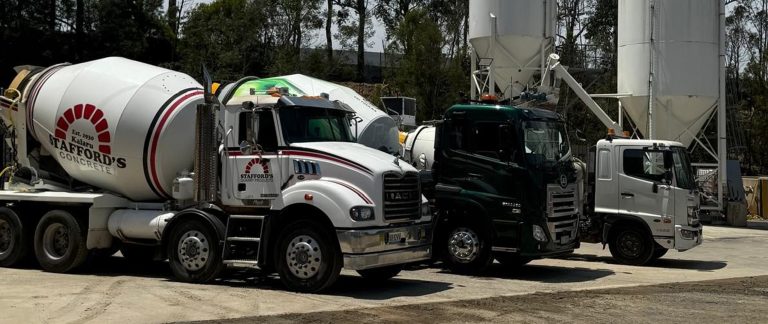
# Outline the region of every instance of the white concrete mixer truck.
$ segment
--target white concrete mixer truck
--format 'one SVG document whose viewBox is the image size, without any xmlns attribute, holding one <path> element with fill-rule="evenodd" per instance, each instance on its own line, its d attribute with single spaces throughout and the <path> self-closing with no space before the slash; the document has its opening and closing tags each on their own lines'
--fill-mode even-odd
<svg viewBox="0 0 768 324">
<path fill-rule="evenodd" d="M 222 103 L 188 75 L 121 58 L 108 58 L 74 65 L 60 64 L 46 68 L 20 67 L 16 78 L 0 98 L 6 142 L 13 152 L 1 176 L 6 180 L 0 194 L 0 266 L 14 266 L 33 256 L 45 271 L 69 272 L 82 265 L 89 253 L 120 250 L 127 259 L 168 259 L 175 278 L 190 282 L 209 282 L 226 267 L 256 268 L 265 273 L 277 272 L 288 289 L 309 292 L 319 291 L 334 283 L 342 267 L 357 271 L 366 278 L 385 279 L 395 276 L 404 264 L 431 258 L 431 214 L 419 188 L 416 169 L 387 154 L 354 142 L 349 106 L 319 97 L 292 97 L 279 90 L 237 92 Z"/>
</svg>

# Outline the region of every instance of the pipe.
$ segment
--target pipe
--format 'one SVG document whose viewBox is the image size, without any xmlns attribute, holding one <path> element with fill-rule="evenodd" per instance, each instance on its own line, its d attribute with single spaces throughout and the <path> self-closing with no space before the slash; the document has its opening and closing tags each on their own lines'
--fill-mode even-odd
<svg viewBox="0 0 768 324">
<path fill-rule="evenodd" d="M 471 77 L 470 84 L 471 82 L 470 93 L 470 99 L 474 100 L 478 98 L 477 95 L 477 91 L 478 83 L 476 79 L 477 67 L 476 58 L 476 54 L 473 47 L 470 47 L 470 53 L 469 51 L 471 62 Z"/>
<path fill-rule="evenodd" d="M 490 13 L 491 34 L 490 45 L 490 52 L 492 56 L 495 56 L 495 51 L 497 34 L 496 17 L 493 13 Z M 495 86 L 494 69 L 495 61 L 493 58 L 488 68 L 489 78 L 488 76 L 489 82 L 488 81 L 489 90 L 489 94 L 495 97 Z"/>
<path fill-rule="evenodd" d="M 559 62 L 559 55 L 555 54 L 551 54 L 549 57 L 551 69 L 556 72 L 556 77 L 562 78 L 576 94 L 587 106 L 590 110 L 607 128 L 611 128 L 615 130 L 620 134 L 623 130 L 618 123 L 612 120 L 605 112 L 589 95 L 582 87 Z"/>
<path fill-rule="evenodd" d="M 725 0 L 719 0 L 719 19 L 720 23 L 719 38 L 720 47 L 719 60 L 720 67 L 719 84 L 718 119 L 717 129 L 718 135 L 718 182 L 719 186 L 718 191 L 718 202 L 721 212 L 725 210 L 724 205 L 724 192 L 727 188 L 727 147 L 726 112 L 726 75 L 725 54 L 726 35 L 725 33 L 726 23 Z"/>
<path fill-rule="evenodd" d="M 648 139 L 653 139 L 655 134 L 653 119 L 654 97 L 654 65 L 654 57 L 655 53 L 654 49 L 655 41 L 654 43 L 655 21 L 655 0 L 650 0 L 650 29 L 649 64 L 649 76 L 648 87 L 649 91 L 648 108 Z"/>
</svg>

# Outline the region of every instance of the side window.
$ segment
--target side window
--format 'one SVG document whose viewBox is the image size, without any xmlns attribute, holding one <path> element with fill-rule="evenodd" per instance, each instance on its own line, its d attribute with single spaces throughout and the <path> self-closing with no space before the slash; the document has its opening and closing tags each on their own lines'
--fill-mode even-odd
<svg viewBox="0 0 768 324">
<path fill-rule="evenodd" d="M 242 112 L 239 114 L 238 127 L 238 137 L 237 144 L 247 140 L 252 141 L 254 137 L 253 131 L 251 125 L 252 112 Z"/>
<path fill-rule="evenodd" d="M 500 147 L 499 138 L 499 127 L 501 124 L 497 122 L 477 122 L 472 126 L 471 141 L 471 146 L 466 150 L 476 154 L 496 159 L 500 159 L 499 153 Z"/>
<path fill-rule="evenodd" d="M 264 152 L 277 152 L 277 137 L 274 123 L 274 119 L 271 111 L 258 111 L 257 113 L 259 117 L 258 134 L 255 134 L 251 121 L 254 112 L 242 112 L 239 117 L 238 126 L 238 143 L 247 140 L 252 141 L 261 146 Z"/>
<path fill-rule="evenodd" d="M 277 152 L 278 143 L 274 120 L 273 116 L 271 111 L 260 111 L 259 114 L 259 133 L 256 137 L 256 143 L 260 145 L 265 152 Z"/>
<path fill-rule="evenodd" d="M 467 151 L 470 133 L 468 129 L 466 119 L 454 119 L 449 123 L 445 129 L 445 136 L 447 140 L 447 147 L 452 150 L 461 151 Z"/>
<path fill-rule="evenodd" d="M 629 149 L 624 151 L 623 160 L 624 173 L 630 176 L 653 181 L 660 181 L 664 178 L 664 174 L 666 170 L 664 167 L 664 153 L 659 151 L 654 151 L 632 150 Z"/>
<path fill-rule="evenodd" d="M 605 149 L 601 149 L 598 154 L 599 158 L 599 163 L 598 178 L 602 180 L 612 180 L 612 165 L 611 154 L 610 150 Z"/>
</svg>

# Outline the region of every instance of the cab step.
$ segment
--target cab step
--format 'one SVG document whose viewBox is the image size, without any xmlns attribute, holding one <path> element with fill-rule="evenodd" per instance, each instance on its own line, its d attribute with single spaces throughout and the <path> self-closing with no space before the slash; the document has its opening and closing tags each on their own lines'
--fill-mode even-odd
<svg viewBox="0 0 768 324">
<path fill-rule="evenodd" d="M 227 221 L 226 228 L 226 234 L 223 249 L 223 262 L 227 265 L 237 267 L 257 267 L 259 261 L 261 246 L 261 238 L 263 233 L 266 216 L 262 215 L 230 215 Z"/>
</svg>

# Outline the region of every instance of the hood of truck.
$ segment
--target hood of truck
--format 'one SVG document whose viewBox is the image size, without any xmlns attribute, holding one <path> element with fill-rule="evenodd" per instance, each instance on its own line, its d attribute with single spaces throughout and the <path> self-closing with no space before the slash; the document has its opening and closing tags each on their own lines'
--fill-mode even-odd
<svg viewBox="0 0 768 324">
<path fill-rule="evenodd" d="M 337 142 L 314 142 L 310 143 L 297 143 L 291 144 L 291 148 L 295 148 L 299 150 L 306 149 L 310 154 L 314 151 L 318 153 L 327 153 L 332 159 L 330 161 L 344 165 L 350 168 L 365 172 L 374 175 L 392 171 L 400 173 L 411 172 L 416 172 L 417 170 L 406 162 L 392 155 L 357 143 Z"/>
<path fill-rule="evenodd" d="M 380 226 L 395 222 L 410 221 L 415 219 L 399 217 L 403 213 L 394 213 L 385 211 L 384 202 L 392 200 L 397 204 L 407 204 L 412 209 L 405 211 L 418 218 L 423 197 L 420 195 L 418 181 L 412 186 L 414 177 L 417 177 L 417 171 L 414 167 L 392 155 L 356 143 L 338 142 L 317 142 L 313 143 L 293 143 L 290 147 L 282 149 L 282 153 L 292 158 L 294 167 L 292 171 L 296 175 L 293 179 L 294 183 L 302 181 L 327 181 L 342 184 L 366 201 L 360 205 L 373 205 L 377 216 L 375 221 L 367 224 L 370 226 Z M 403 194 L 396 197 L 385 197 L 385 190 L 391 195 Z M 398 189 L 385 189 L 386 184 L 393 185 Z M 397 207 L 397 211 L 402 211 L 402 207 Z M 412 197 L 415 190 L 417 195 Z"/>
</svg>

